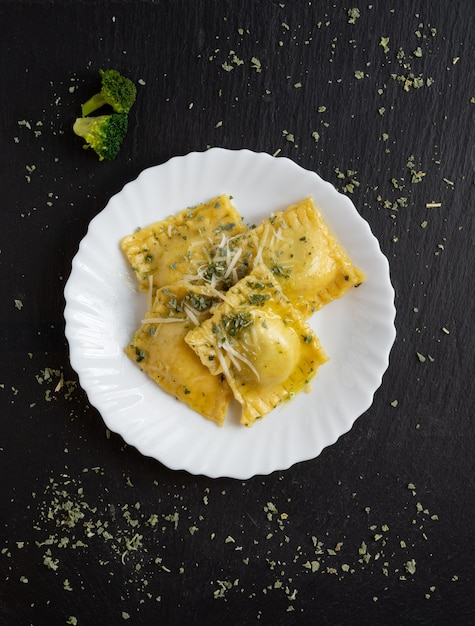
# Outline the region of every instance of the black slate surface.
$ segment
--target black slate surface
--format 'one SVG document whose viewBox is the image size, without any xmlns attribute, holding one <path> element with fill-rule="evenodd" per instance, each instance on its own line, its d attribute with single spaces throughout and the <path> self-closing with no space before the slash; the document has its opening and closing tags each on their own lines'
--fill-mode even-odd
<svg viewBox="0 0 475 626">
<path fill-rule="evenodd" d="M 1 235 L 0 368 L 0 623 L 9 625 L 112 624 L 473 624 L 474 460 L 473 393 L 473 211 L 474 207 L 475 5 L 470 1 L 367 3 L 353 7 L 337 1 L 156 1 L 134 2 L 1 2 L 0 7 L 0 54 L 2 85 L 0 124 Z M 89 223 L 111 197 L 144 168 L 211 145 L 277 153 L 315 171 L 349 195 L 374 232 L 388 258 L 396 294 L 397 336 L 388 369 L 371 407 L 345 436 L 315 459 L 274 474 L 245 481 L 206 478 L 173 471 L 141 455 L 112 433 L 108 435 L 100 415 L 91 407 L 70 366 L 63 319 L 63 292 L 73 257 Z M 70 131 L 81 104 L 98 85 L 98 68 L 115 67 L 138 82 L 138 96 L 121 154 L 114 162 L 99 162 Z"/>
</svg>

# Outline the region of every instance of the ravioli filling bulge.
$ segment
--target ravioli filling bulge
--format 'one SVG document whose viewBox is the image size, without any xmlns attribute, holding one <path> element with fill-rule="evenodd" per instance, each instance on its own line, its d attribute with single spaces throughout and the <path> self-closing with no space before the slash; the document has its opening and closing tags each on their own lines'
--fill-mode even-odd
<svg viewBox="0 0 475 626">
<path fill-rule="evenodd" d="M 245 339 L 241 343 L 244 353 L 254 368 L 252 370 L 244 363 L 241 374 L 241 379 L 250 381 L 262 385 L 278 384 L 287 379 L 294 369 L 300 355 L 300 345 L 298 337 L 294 329 L 279 316 L 271 312 L 265 312 L 258 309 L 252 311 L 252 325 Z"/>
</svg>

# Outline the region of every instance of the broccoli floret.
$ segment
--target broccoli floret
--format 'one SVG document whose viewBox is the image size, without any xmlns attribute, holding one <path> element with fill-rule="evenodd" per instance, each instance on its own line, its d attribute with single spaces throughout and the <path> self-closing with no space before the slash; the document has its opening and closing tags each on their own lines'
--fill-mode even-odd
<svg viewBox="0 0 475 626">
<path fill-rule="evenodd" d="M 102 162 L 103 159 L 112 160 L 116 157 L 120 150 L 121 145 L 128 128 L 128 118 L 126 114 L 114 114 L 91 117 L 84 117 L 76 119 L 73 128 L 75 134 L 85 139 L 86 143 L 83 147 L 86 149 L 90 147 L 96 152 Z"/>
<path fill-rule="evenodd" d="M 101 77 L 102 85 L 101 91 L 95 95 L 82 105 L 82 114 L 84 118 L 90 115 L 90 114 L 106 104 L 111 106 L 116 113 L 127 114 L 130 110 L 135 101 L 137 89 L 134 83 L 129 79 L 123 76 L 116 70 L 101 70 L 99 72 Z"/>
</svg>

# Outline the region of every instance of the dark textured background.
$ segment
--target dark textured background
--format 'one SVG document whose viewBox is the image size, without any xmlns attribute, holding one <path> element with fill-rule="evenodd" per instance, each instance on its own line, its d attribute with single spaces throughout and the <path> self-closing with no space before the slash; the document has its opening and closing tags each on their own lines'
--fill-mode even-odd
<svg viewBox="0 0 475 626">
<path fill-rule="evenodd" d="M 0 51 L 2 94 L 0 125 L 1 234 L 0 367 L 0 623 L 9 625 L 182 624 L 474 624 L 473 595 L 474 553 L 473 298 L 474 121 L 475 103 L 475 4 L 471 1 L 404 1 L 357 4 L 361 15 L 352 21 L 346 4 L 336 1 L 171 0 L 131 2 L 45 2 L 1 2 L 0 7 Z M 396 295 L 397 335 L 388 370 L 371 406 L 348 433 L 316 459 L 268 476 L 241 481 L 190 476 L 143 457 L 112 433 L 109 438 L 99 413 L 91 408 L 70 367 L 63 320 L 63 291 L 73 257 L 91 219 L 121 187 L 146 167 L 210 146 L 277 152 L 318 173 L 350 196 L 389 258 Z M 70 131 L 81 104 L 98 85 L 97 69 L 111 66 L 142 82 L 123 149 L 116 161 L 99 163 Z M 412 76 L 423 78 L 421 87 L 403 83 Z M 411 169 L 426 174 L 413 183 Z M 260 73 L 252 66 L 252 56 L 261 61 Z M 379 42 L 389 36 L 387 53 Z M 55 391 L 62 377 L 68 384 Z M 232 64 L 233 53 L 244 63 Z"/>
</svg>

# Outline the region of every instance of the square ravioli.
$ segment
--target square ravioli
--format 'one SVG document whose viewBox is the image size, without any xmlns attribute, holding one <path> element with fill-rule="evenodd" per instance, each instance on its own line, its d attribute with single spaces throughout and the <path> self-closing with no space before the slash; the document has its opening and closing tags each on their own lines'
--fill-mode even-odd
<svg viewBox="0 0 475 626">
<path fill-rule="evenodd" d="M 281 285 L 284 293 L 295 307 L 307 318 L 330 301 L 340 297 L 352 287 L 359 286 L 364 278 L 364 274 L 354 265 L 337 239 L 331 232 L 323 217 L 310 197 L 301 202 L 290 206 L 285 210 L 273 214 L 242 238 L 251 239 L 255 266 L 263 262 L 270 270 Z"/>
<path fill-rule="evenodd" d="M 281 403 L 292 398 L 309 384 L 327 357 L 313 331 L 283 293 L 279 282 L 267 267 L 260 265 L 228 290 L 224 300 L 212 309 L 212 316 L 186 334 L 185 340 L 214 375 L 224 374 L 234 396 L 242 406 L 241 423 L 249 427 Z"/>
<path fill-rule="evenodd" d="M 212 420 L 219 425 L 223 424 L 232 395 L 230 388 L 222 375 L 213 375 L 184 340 L 190 329 L 200 324 L 210 313 L 210 308 L 218 302 L 215 297 L 202 288 L 182 282 L 178 284 L 157 290 L 153 304 L 131 341 L 125 349 L 126 355 L 167 392 L 174 396 L 208 419 Z"/>
<path fill-rule="evenodd" d="M 224 194 L 196 206 L 187 208 L 163 220 L 152 224 L 124 237 L 120 242 L 120 246 L 128 261 L 135 272 L 141 289 L 145 291 L 158 289 L 182 280 L 188 280 L 198 284 L 208 283 L 220 289 L 231 260 L 230 254 L 223 260 L 222 250 L 230 239 L 248 230 L 228 195 Z M 247 267 L 240 271 L 246 274 Z"/>
</svg>

